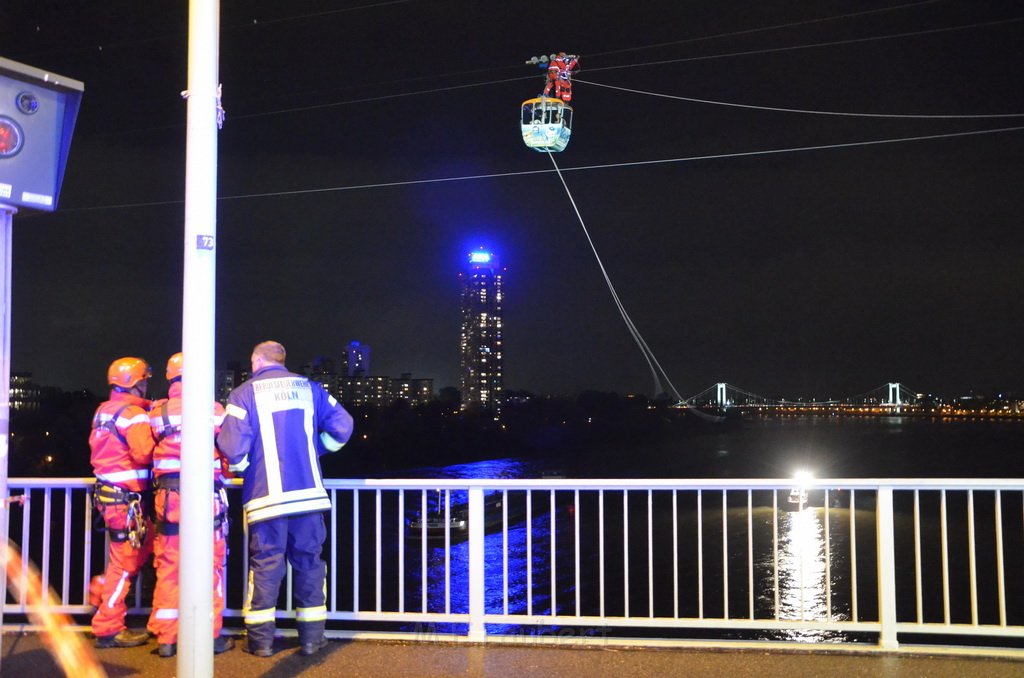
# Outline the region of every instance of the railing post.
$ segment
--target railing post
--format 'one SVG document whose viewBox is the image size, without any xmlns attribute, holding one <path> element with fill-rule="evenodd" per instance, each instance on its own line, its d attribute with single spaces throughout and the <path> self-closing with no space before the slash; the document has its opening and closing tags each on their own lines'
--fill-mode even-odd
<svg viewBox="0 0 1024 678">
<path fill-rule="evenodd" d="M 898 646 L 897 633 L 895 558 L 894 519 L 893 487 L 879 487 L 877 498 L 877 517 L 878 565 L 878 597 L 880 630 L 879 645 L 884 650 L 896 650 Z"/>
<path fill-rule="evenodd" d="M 9 487 L 8 478 L 9 458 L 10 360 L 11 306 L 11 281 L 13 230 L 13 214 L 17 211 L 12 207 L 0 203 L 0 548 L 5 548 L 8 543 L 9 517 Z M 1 563 L 0 568 L 0 627 L 2 627 L 7 594 L 6 563 Z M 2 634 L 0 634 L 0 650 L 2 650 Z M 0 653 L 0 663 L 2 663 L 2 653 Z"/>
<path fill-rule="evenodd" d="M 484 521 L 484 493 L 482 487 L 470 487 L 468 493 L 469 512 L 468 521 L 469 538 L 468 542 L 469 560 L 469 623 L 468 636 L 471 641 L 485 641 L 486 633 L 483 619 L 485 611 L 484 543 L 485 536 Z"/>
</svg>

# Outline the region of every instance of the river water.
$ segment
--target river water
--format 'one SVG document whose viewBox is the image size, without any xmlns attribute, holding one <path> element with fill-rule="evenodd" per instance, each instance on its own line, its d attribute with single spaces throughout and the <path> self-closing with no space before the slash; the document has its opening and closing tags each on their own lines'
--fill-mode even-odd
<svg viewBox="0 0 1024 678">
<path fill-rule="evenodd" d="M 594 460 L 566 460 L 573 474 L 599 471 L 608 477 L 701 478 L 788 478 L 801 469 L 821 478 L 962 477 L 1022 477 L 1024 471 L 1024 421 L 934 419 L 917 417 L 772 416 L 746 418 L 718 426 L 710 425 L 696 430 L 683 439 L 649 451 L 618 450 Z"/>
<path fill-rule="evenodd" d="M 530 521 L 526 521 L 526 493 L 509 493 L 505 500 L 515 517 L 506 535 L 499 531 L 487 534 L 485 576 L 489 591 L 508 589 L 508 597 L 491 597 L 487 612 L 509 611 L 530 614 L 577 613 L 573 514 L 580 512 L 580 614 L 598 614 L 599 580 L 604 582 L 605 615 L 745 617 L 752 599 L 757 618 L 849 620 L 877 618 L 877 596 L 872 576 L 862 574 L 875 566 L 874 493 L 859 494 L 852 510 L 848 493 L 831 493 L 827 511 L 823 492 L 812 496 L 805 510 L 772 512 L 772 492 L 755 493 L 749 522 L 745 492 L 723 509 L 721 495 L 698 497 L 695 492 L 665 493 L 654 497 L 653 548 L 648 552 L 646 492 L 624 499 L 621 493 L 605 497 L 604 573 L 600 572 L 597 495 L 585 497 L 574 507 L 570 492 L 555 493 L 556 519 L 552 522 L 548 492 L 531 498 Z M 911 417 L 798 417 L 754 417 L 695 429 L 671 443 L 544 459 L 507 458 L 441 467 L 419 467 L 399 474 L 407 477 L 484 478 L 790 478 L 799 470 L 820 478 L 1000 478 L 1024 476 L 1024 421 L 946 420 Z M 445 587 L 450 585 L 452 610 L 466 606 L 466 581 L 456 565 L 451 565 L 452 579 L 446 583 L 443 541 L 428 543 L 427 610 L 442 611 Z M 951 556 L 951 615 L 962 616 L 971 604 L 961 585 L 967 578 L 967 556 L 955 547 Z M 925 617 L 941 616 L 941 586 L 932 567 L 925 566 Z M 838 642 L 862 639 L 840 632 L 786 632 L 758 635 L 809 642 Z M 407 550 L 408 596 L 415 601 L 422 591 L 419 573 L 421 551 L 416 543 Z M 899 605 L 901 618 L 913 614 L 913 572 L 905 569 L 897 573 L 903 592 Z M 899 542 L 912 545 L 912 506 L 905 502 L 896 504 Z M 950 501 L 950 533 L 955 542 L 966 534 L 965 505 Z M 924 525 L 924 551 L 938 553 L 937 525 Z M 924 521 L 937 523 L 937 495 L 922 498 Z M 454 540 L 450 563 L 462 563 L 468 554 L 465 541 Z M 623 544 L 621 536 L 627 512 L 631 530 L 645 537 Z M 977 519 L 989 521 L 989 497 L 978 496 Z M 647 554 L 653 559 L 655 598 L 648 598 Z M 752 588 L 747 557 L 749 523 L 754 545 Z M 984 553 L 993 539 L 983 528 L 978 532 L 978 550 Z M 673 596 L 673 570 L 677 567 L 687 583 Z M 1013 567 L 1022 559 L 1018 543 L 1006 556 Z M 728 527 L 728 555 L 723 555 L 723 521 Z M 554 540 L 557 568 L 551 568 L 548 551 Z M 675 555 L 669 547 L 673 530 L 680 536 Z M 702 569 L 703 587 L 693 585 L 696 569 Z M 1009 517 L 1010 527 L 1020 533 L 1020 517 Z M 464 492 L 451 497 L 453 505 L 465 502 Z M 982 604 L 981 616 L 989 615 L 993 605 Z M 628 575 L 622 566 L 627 559 L 634 564 Z M 981 581 L 984 598 L 992 581 Z M 1014 493 L 1017 509 L 1020 514 L 1021 493 Z M 855 567 L 862 573 L 854 591 Z M 787 498 L 780 492 L 777 501 L 784 507 Z M 491 631 L 522 632 L 502 627 Z"/>
<path fill-rule="evenodd" d="M 1024 476 L 1024 420 L 960 419 L 905 417 L 772 416 L 749 418 L 697 427 L 671 442 L 642 446 L 626 445 L 573 456 L 492 460 L 445 467 L 418 467 L 387 475 L 406 477 L 471 477 L 526 478 L 552 474 L 574 478 L 788 478 L 803 470 L 819 478 L 879 478 L 922 477 L 1004 478 Z"/>
</svg>

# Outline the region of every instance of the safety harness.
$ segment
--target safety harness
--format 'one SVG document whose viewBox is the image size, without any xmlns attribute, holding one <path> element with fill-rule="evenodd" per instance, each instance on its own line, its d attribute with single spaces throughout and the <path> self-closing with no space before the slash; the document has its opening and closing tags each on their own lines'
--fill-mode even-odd
<svg viewBox="0 0 1024 678">
<path fill-rule="evenodd" d="M 218 479 L 215 483 L 215 490 L 220 500 L 220 510 L 214 518 L 214 531 L 221 529 L 224 537 L 227 537 L 229 527 L 227 495 L 222 483 Z M 172 473 L 159 475 L 154 478 L 154 487 L 156 492 L 162 491 L 180 493 L 180 474 Z M 156 532 L 168 536 L 178 536 L 180 528 L 180 523 L 166 521 L 166 509 L 163 516 L 157 516 Z"/>
<path fill-rule="evenodd" d="M 166 437 L 180 431 L 180 427 L 172 425 L 168 413 L 168 401 L 164 400 L 159 409 L 159 414 L 162 424 L 158 432 L 157 439 L 157 443 L 161 442 Z"/>
<path fill-rule="evenodd" d="M 133 548 L 140 548 L 144 542 L 148 529 L 146 524 L 142 493 L 129 491 L 114 485 L 98 480 L 94 486 L 93 503 L 98 515 L 102 517 L 104 508 L 113 505 L 127 505 L 126 525 L 124 529 L 105 527 L 112 541 L 117 543 L 128 541 Z M 116 422 L 122 413 L 130 404 L 121 406 L 108 420 L 101 421 L 98 412 L 93 421 L 93 428 L 106 430 L 116 436 L 123 445 L 128 446 L 128 441 L 116 426 Z"/>
<path fill-rule="evenodd" d="M 122 529 L 108 527 L 102 528 L 108 531 L 111 541 L 118 543 L 128 541 L 133 548 L 140 548 L 144 542 L 148 530 L 145 518 L 145 512 L 142 493 L 129 491 L 102 481 L 97 481 L 94 486 L 93 497 L 93 505 L 99 515 L 103 516 L 103 509 L 115 505 L 123 505 L 127 506 L 126 519 L 126 527 Z"/>
<path fill-rule="evenodd" d="M 126 404 L 121 407 L 113 414 L 109 420 L 101 421 L 99 412 L 94 416 L 93 423 L 93 428 L 106 430 L 116 436 L 123 445 L 128 446 L 128 441 L 116 426 L 116 422 L 124 410 L 128 408 L 131 404 Z"/>
</svg>

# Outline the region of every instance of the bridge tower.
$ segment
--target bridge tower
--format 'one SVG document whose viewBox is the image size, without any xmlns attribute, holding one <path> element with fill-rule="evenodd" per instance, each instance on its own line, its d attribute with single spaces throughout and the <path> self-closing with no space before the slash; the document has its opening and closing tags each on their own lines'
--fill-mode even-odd
<svg viewBox="0 0 1024 678">
<path fill-rule="evenodd" d="M 717 405 L 723 408 L 728 407 L 728 400 L 726 390 L 727 384 L 723 382 L 716 384 L 716 396 L 715 401 Z"/>
<path fill-rule="evenodd" d="M 887 384 L 888 390 L 887 398 L 883 405 L 894 408 L 895 412 L 899 412 L 903 403 L 901 401 L 901 384 L 897 383 L 891 382 Z"/>
</svg>

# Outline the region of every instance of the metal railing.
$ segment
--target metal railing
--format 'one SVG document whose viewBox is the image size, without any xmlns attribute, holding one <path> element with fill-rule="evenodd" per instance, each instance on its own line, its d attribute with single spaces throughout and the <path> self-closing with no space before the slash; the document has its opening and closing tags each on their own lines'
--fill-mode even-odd
<svg viewBox="0 0 1024 678">
<path fill-rule="evenodd" d="M 389 633 L 428 639 L 506 640 L 541 636 L 563 642 L 601 642 L 623 638 L 635 643 L 750 641 L 823 643 L 890 650 L 924 642 L 966 648 L 992 647 L 1024 653 L 1024 480 L 898 479 L 826 479 L 793 488 L 791 480 L 596 480 L 404 479 L 400 480 L 326 480 L 333 507 L 327 515 L 328 629 L 336 634 Z M 88 582 L 104 566 L 104 539 L 94 530 L 90 478 L 13 479 L 10 488 L 25 499 L 11 506 L 11 538 L 38 566 L 67 614 L 89 615 Z M 228 574 L 227 616 L 240 624 L 248 555 L 235 488 Z M 290 575 L 277 608 L 281 627 L 293 621 Z M 135 587 L 133 613 L 144 613 L 150 583 L 143 576 Z M 29 612 L 25 601 L 5 596 L 4 618 Z"/>
</svg>

